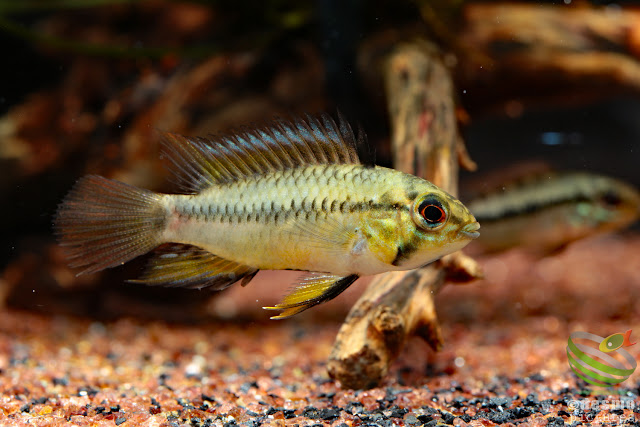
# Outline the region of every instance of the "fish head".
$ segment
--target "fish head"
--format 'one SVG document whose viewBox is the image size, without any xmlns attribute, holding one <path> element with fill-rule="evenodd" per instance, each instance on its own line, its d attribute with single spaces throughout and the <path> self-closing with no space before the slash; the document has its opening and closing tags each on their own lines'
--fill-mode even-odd
<svg viewBox="0 0 640 427">
<path fill-rule="evenodd" d="M 398 200 L 398 218 L 393 239 L 390 243 L 396 246 L 392 263 L 395 268 L 404 269 L 410 269 L 423 266 L 446 255 L 461 249 L 479 236 L 478 230 L 480 226 L 473 215 L 459 200 L 427 181 L 421 180 L 418 184 L 401 191 L 405 196 L 403 201 Z"/>
<path fill-rule="evenodd" d="M 595 194 L 592 201 L 578 204 L 577 208 L 578 216 L 582 217 L 585 222 L 590 224 L 597 229 L 603 231 L 617 230 L 633 223 L 640 217 L 640 193 L 631 185 L 616 179 L 605 177 L 599 177 L 599 180 L 594 184 L 596 188 Z"/>
<path fill-rule="evenodd" d="M 471 212 L 458 200 L 442 190 L 436 188 L 419 195 L 415 199 L 412 204 L 411 215 L 416 228 L 416 234 L 421 237 L 421 243 L 426 247 L 436 247 L 447 254 L 460 249 L 479 236 L 478 230 L 480 226 Z"/>
</svg>

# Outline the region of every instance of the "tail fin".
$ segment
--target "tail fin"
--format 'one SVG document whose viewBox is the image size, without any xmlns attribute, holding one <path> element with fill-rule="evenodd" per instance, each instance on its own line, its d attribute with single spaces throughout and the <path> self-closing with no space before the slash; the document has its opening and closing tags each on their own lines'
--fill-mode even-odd
<svg viewBox="0 0 640 427">
<path fill-rule="evenodd" d="M 149 251 L 161 243 L 160 237 L 166 221 L 166 215 L 161 202 L 162 195 L 95 175 L 90 175 L 80 179 L 59 206 L 54 222 L 55 231 L 61 244 L 67 251 L 70 261 L 70 266 L 84 268 L 78 275 L 95 272 L 122 264 Z"/>
</svg>

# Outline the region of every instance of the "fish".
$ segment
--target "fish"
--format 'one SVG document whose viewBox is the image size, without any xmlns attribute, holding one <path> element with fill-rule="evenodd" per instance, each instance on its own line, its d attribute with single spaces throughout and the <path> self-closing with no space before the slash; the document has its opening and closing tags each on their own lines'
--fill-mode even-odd
<svg viewBox="0 0 640 427">
<path fill-rule="evenodd" d="M 306 272 L 278 305 L 264 309 L 281 311 L 274 319 L 287 318 L 336 297 L 360 277 L 392 271 L 419 268 L 462 248 L 479 235 L 477 220 L 461 202 L 425 179 L 376 165 L 365 155 L 367 146 L 365 132 L 355 133 L 341 115 L 337 122 L 328 114 L 317 116 L 307 115 L 289 120 L 277 119 L 268 125 L 217 137 L 193 138 L 167 132 L 163 139 L 165 155 L 170 161 L 182 192 L 174 194 L 161 194 L 96 175 L 88 175 L 78 180 L 59 206 L 54 221 L 55 231 L 72 268 L 81 268 L 80 274 L 89 274 L 120 265 L 151 251 L 156 252 L 142 276 L 132 282 L 173 287 L 223 289 L 238 281 L 246 286 L 259 270 L 298 270 Z"/>
<path fill-rule="evenodd" d="M 489 253 L 503 251 L 516 247 L 527 249 L 535 253 L 550 254 L 559 251 L 574 241 L 594 235 L 624 228 L 636 221 L 640 216 L 640 193 L 631 185 L 618 179 L 598 174 L 583 172 L 553 172 L 533 176 L 471 200 L 465 204 L 483 226 L 483 234 L 474 244 L 475 250 Z"/>
</svg>

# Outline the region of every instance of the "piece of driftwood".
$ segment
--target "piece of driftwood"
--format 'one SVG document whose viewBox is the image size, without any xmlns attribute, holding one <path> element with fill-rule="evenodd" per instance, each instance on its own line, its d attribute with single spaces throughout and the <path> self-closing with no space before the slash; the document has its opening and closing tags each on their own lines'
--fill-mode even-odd
<svg viewBox="0 0 640 427">
<path fill-rule="evenodd" d="M 456 80 L 460 88 L 466 89 L 465 106 L 472 111 L 490 109 L 500 106 L 506 107 L 508 112 L 517 113 L 530 104 L 547 105 L 579 104 L 618 94 L 640 94 L 640 10 L 613 6 L 593 6 L 583 2 L 567 5 L 541 5 L 534 3 L 478 3 L 468 2 L 463 9 L 461 25 L 457 31 L 458 63 L 456 67 Z"/>
<path fill-rule="evenodd" d="M 398 356 L 409 336 L 416 335 L 422 337 L 436 350 L 442 346 L 442 335 L 437 319 L 433 297 L 448 279 L 465 282 L 481 275 L 479 268 L 473 260 L 460 253 L 454 253 L 422 269 L 387 273 L 376 277 L 352 309 L 339 332 L 328 362 L 328 370 L 331 377 L 340 381 L 344 388 L 368 388 L 378 385 L 385 376 L 392 361 Z M 388 56 L 384 73 L 392 128 L 392 147 L 396 169 L 423 176 L 453 194 L 457 193 L 458 162 L 471 169 L 474 165 L 467 154 L 458 133 L 453 100 L 453 87 L 449 72 L 439 59 L 436 50 L 426 43 L 417 42 L 397 47 Z"/>
<path fill-rule="evenodd" d="M 640 9 L 616 5 L 606 6 L 595 6 L 587 2 L 574 2 L 570 4 L 542 5 L 532 2 L 517 3 L 467 2 L 460 4 L 459 13 L 437 13 L 436 2 L 420 0 L 419 5 L 427 6 L 426 22 L 387 30 L 367 36 L 358 52 L 358 69 L 376 108 L 383 108 L 386 104 L 375 94 L 382 93 L 383 82 L 379 64 L 398 43 L 433 33 L 435 21 L 441 45 L 446 52 L 445 61 L 450 66 L 462 105 L 474 117 L 489 113 L 500 113 L 515 117 L 530 107 L 574 106 L 622 95 L 638 96 L 640 92 Z"/>
</svg>

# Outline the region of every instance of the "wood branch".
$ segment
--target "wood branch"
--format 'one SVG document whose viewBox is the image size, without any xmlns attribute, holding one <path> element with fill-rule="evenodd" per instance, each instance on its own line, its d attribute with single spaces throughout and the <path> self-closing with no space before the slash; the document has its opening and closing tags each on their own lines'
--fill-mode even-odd
<svg viewBox="0 0 640 427">
<path fill-rule="evenodd" d="M 439 59 L 437 49 L 424 41 L 404 45 L 396 49 L 389 60 L 385 74 L 386 91 L 388 98 L 389 113 L 392 119 L 392 148 L 395 169 L 425 177 L 437 185 L 455 195 L 458 187 L 458 160 L 469 170 L 475 169 L 475 165 L 468 155 L 458 132 L 455 110 L 453 83 L 449 71 Z"/>
<path fill-rule="evenodd" d="M 463 50 L 459 52 L 456 79 L 459 87 L 467 89 L 465 104 L 471 111 L 484 110 L 501 105 L 513 113 L 520 111 L 528 104 L 557 104 L 580 103 L 618 94 L 640 93 L 640 11 L 615 7 L 593 7 L 585 4 L 568 6 L 564 5 L 513 4 L 509 3 L 468 3 L 464 9 L 464 19 L 457 43 Z"/>
<path fill-rule="evenodd" d="M 378 385 L 410 336 L 417 335 L 423 338 L 436 350 L 442 346 L 442 335 L 437 320 L 433 298 L 449 276 L 459 281 L 467 281 L 480 276 L 479 268 L 473 260 L 457 252 L 422 269 L 387 273 L 376 277 L 355 305 L 339 331 L 328 364 L 328 370 L 331 377 L 340 381 L 344 388 L 368 388 Z M 472 167 L 473 163 L 467 155 L 457 130 L 453 98 L 453 86 L 447 69 L 438 58 L 437 51 L 427 43 L 417 42 L 398 47 L 390 53 L 385 71 L 385 79 L 392 126 L 392 147 L 396 169 L 424 176 L 454 195 L 457 191 L 458 161 Z"/>
<path fill-rule="evenodd" d="M 536 3 L 523 3 L 465 2 L 460 19 L 445 21 L 444 30 L 440 37 L 443 41 L 446 63 L 451 68 L 457 88 L 461 89 L 457 94 L 472 117 L 485 113 L 501 112 L 511 116 L 519 116 L 527 107 L 573 106 L 621 95 L 640 96 L 640 12 L 638 8 L 612 6 L 593 6 L 585 2 L 574 2 L 570 5 L 540 5 Z M 449 19 L 449 16 L 435 15 L 426 24 L 386 30 L 369 36 L 363 43 L 358 55 L 358 69 L 377 109 L 385 107 L 376 94 L 382 92 L 383 82 L 379 64 L 399 42 L 411 40 L 424 35 L 436 19 Z M 434 2 L 421 2 L 428 5 Z"/>
<path fill-rule="evenodd" d="M 444 272 L 441 268 L 429 266 L 419 270 L 392 272 L 378 276 L 369 286 L 363 295 L 353 307 L 338 333 L 328 364 L 329 376 L 340 381 L 343 388 L 365 389 L 377 386 L 387 374 L 390 365 L 400 353 L 408 336 L 416 332 L 421 336 L 435 349 L 440 349 L 443 342 L 430 287 L 442 285 Z"/>
</svg>

